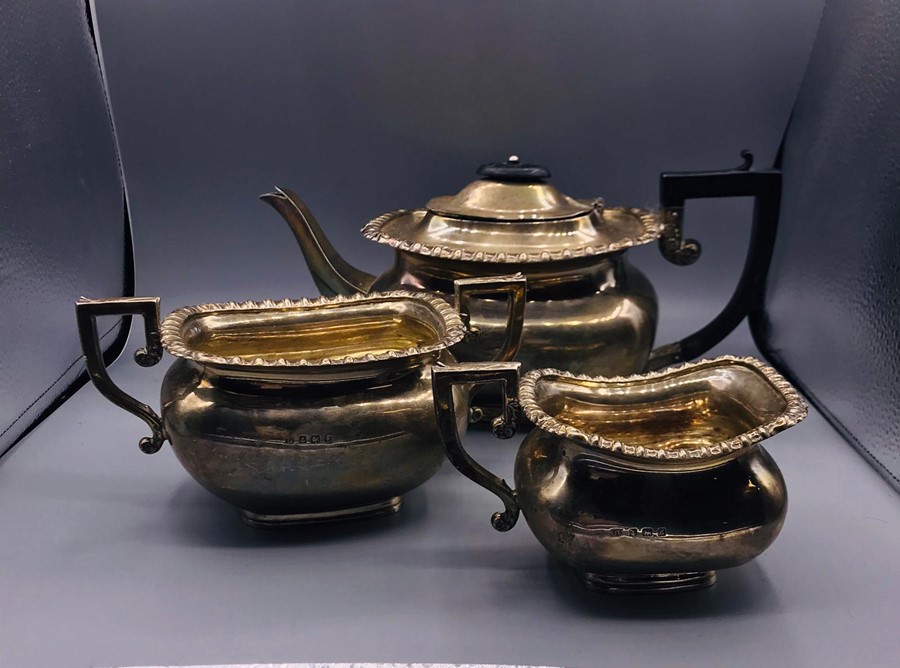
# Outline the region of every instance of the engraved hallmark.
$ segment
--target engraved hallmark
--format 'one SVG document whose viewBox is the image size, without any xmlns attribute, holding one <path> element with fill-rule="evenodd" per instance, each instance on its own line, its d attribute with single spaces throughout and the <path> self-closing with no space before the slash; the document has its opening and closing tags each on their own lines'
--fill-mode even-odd
<svg viewBox="0 0 900 668">
<path fill-rule="evenodd" d="M 634 537 L 664 537 L 668 535 L 667 529 L 664 527 L 655 528 L 651 527 L 636 528 L 638 527 L 611 527 L 605 530 L 613 537 L 623 536 Z"/>
<path fill-rule="evenodd" d="M 297 444 L 301 445 L 310 444 L 334 444 L 333 435 L 329 433 L 323 434 L 308 434 L 304 433 L 288 437 L 283 442 L 287 444 Z"/>
<path fill-rule="evenodd" d="M 586 534 L 601 534 L 613 537 L 650 538 L 667 537 L 669 533 L 666 527 L 659 527 L 647 526 L 641 527 L 613 525 L 594 525 L 588 526 L 572 522 L 569 522 L 566 527 L 565 532 L 568 540 L 564 542 L 571 542 L 575 532 Z"/>
</svg>

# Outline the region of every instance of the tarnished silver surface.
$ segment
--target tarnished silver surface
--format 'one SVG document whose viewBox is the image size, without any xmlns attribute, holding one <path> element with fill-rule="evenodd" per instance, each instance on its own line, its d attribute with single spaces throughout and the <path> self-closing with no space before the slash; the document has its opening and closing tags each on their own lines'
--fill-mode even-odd
<svg viewBox="0 0 900 668">
<path fill-rule="evenodd" d="M 492 516 L 493 527 L 503 532 L 513 527 L 521 510 L 537 539 L 559 560 L 577 571 L 588 588 L 613 593 L 660 593 L 707 587 L 715 582 L 715 570 L 741 565 L 759 555 L 778 536 L 786 514 L 787 492 L 779 469 L 759 443 L 805 418 L 806 406 L 799 394 L 774 370 L 754 359 L 725 356 L 648 374 L 616 378 L 580 376 L 549 369 L 530 371 L 517 387 L 522 410 L 535 427 L 520 445 L 515 466 L 515 490 L 478 464 L 466 452 L 456 427 L 452 388 L 502 380 L 507 397 L 516 393 L 517 370 L 510 366 L 468 364 L 434 371 L 433 382 L 438 423 L 449 459 L 464 475 L 499 496 L 506 509 Z"/>
<path fill-rule="evenodd" d="M 152 436 L 140 440 L 143 452 L 157 452 L 167 439 L 184 468 L 205 488 L 239 508 L 247 524 L 261 528 L 390 514 L 400 508 L 402 495 L 432 477 L 443 461 L 434 415 L 431 382 L 431 365 L 455 363 L 451 348 L 471 333 L 460 314 L 443 300 L 431 294 L 396 291 L 326 299 L 209 304 L 178 309 L 158 326 L 159 299 L 80 300 L 77 306 L 79 328 L 90 375 L 96 386 L 114 403 L 141 417 L 152 429 Z M 160 414 L 120 390 L 107 375 L 97 343 L 96 316 L 127 313 L 143 315 L 148 346 L 135 355 L 141 365 L 150 366 L 160 361 L 163 347 L 177 357 L 162 382 Z M 501 358 L 513 357 L 519 344 L 524 302 L 524 279 L 511 277 L 468 281 L 457 287 L 463 295 L 483 289 L 512 291 L 509 310 L 510 334 L 498 353 Z M 459 416 L 458 428 L 465 429 L 468 413 L 468 388 L 458 388 L 453 397 Z"/>
</svg>

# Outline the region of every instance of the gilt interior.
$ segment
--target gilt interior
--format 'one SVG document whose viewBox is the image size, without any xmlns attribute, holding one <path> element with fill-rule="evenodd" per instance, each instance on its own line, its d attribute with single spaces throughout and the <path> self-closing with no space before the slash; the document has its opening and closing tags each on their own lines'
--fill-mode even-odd
<svg viewBox="0 0 900 668">
<path fill-rule="evenodd" d="M 658 449 L 694 448 L 715 445 L 769 422 L 787 409 L 787 401 L 773 384 L 755 367 L 739 363 L 729 363 L 689 369 L 659 378 L 618 382 L 594 380 L 588 381 L 552 375 L 539 378 L 535 388 L 535 399 L 542 410 L 559 421 L 588 433 L 629 445 Z"/>
<path fill-rule="evenodd" d="M 315 362 L 328 358 L 356 358 L 440 344 L 445 334 L 443 322 L 437 314 L 422 302 L 396 300 L 366 304 L 358 303 L 333 304 L 329 306 L 246 309 L 225 309 L 208 313 L 197 313 L 186 319 L 181 329 L 182 341 L 193 351 L 228 358 L 237 357 L 270 361 L 282 359 L 292 362 L 303 360 Z"/>
</svg>

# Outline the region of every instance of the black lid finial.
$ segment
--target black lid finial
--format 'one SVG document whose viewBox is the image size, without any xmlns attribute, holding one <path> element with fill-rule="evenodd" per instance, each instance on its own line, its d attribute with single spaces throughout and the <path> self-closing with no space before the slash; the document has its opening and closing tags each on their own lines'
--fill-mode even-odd
<svg viewBox="0 0 900 668">
<path fill-rule="evenodd" d="M 513 181 L 531 181 L 547 179 L 552 175 L 549 170 L 539 165 L 522 163 L 517 155 L 511 155 L 504 163 L 490 163 L 481 165 L 477 171 L 478 175 L 488 178 Z"/>
</svg>

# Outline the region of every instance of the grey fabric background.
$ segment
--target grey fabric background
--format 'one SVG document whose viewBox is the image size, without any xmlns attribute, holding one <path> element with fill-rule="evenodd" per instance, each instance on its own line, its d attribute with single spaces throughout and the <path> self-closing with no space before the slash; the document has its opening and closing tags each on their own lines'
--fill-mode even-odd
<svg viewBox="0 0 900 668">
<path fill-rule="evenodd" d="M 286 224 L 256 197 L 276 184 L 288 186 L 304 197 L 347 259 L 375 274 L 391 262 L 391 251 L 363 239 L 358 232 L 366 221 L 388 210 L 421 205 L 432 195 L 454 193 L 475 177 L 476 165 L 515 153 L 552 168 L 555 185 L 575 197 L 603 196 L 612 204 L 655 205 L 659 171 L 729 167 L 739 163 L 738 150 L 753 149 L 761 166 L 771 164 L 796 94 L 819 19 L 822 0 L 660 1 L 445 1 L 381 0 L 370 2 L 177 0 L 96 0 L 98 27 L 132 206 L 139 294 L 162 296 L 164 312 L 190 302 L 315 294 L 313 283 Z M 738 278 L 749 226 L 749 201 L 690 203 L 687 226 L 704 244 L 705 256 L 691 269 L 667 265 L 652 245 L 634 252 L 635 261 L 650 275 L 661 297 L 660 342 L 687 333 L 722 307 Z"/>
<path fill-rule="evenodd" d="M 126 257 L 125 201 L 117 152 L 97 56 L 91 36 L 83 0 L 10 0 L 0 3 L 0 456 L 68 389 L 82 370 L 73 304 L 79 295 L 97 293 L 112 297 L 121 295 L 130 285 L 130 257 Z M 113 319 L 103 326 L 105 347 L 125 344 Z"/>
<path fill-rule="evenodd" d="M 829 2 L 785 146 L 783 203 L 779 239 L 767 285 L 765 331 L 767 354 L 790 371 L 817 406 L 899 491 L 900 487 L 900 387 L 897 380 L 900 375 L 900 262 L 897 251 L 900 239 L 900 4 L 889 0 L 844 0 Z"/>
</svg>

